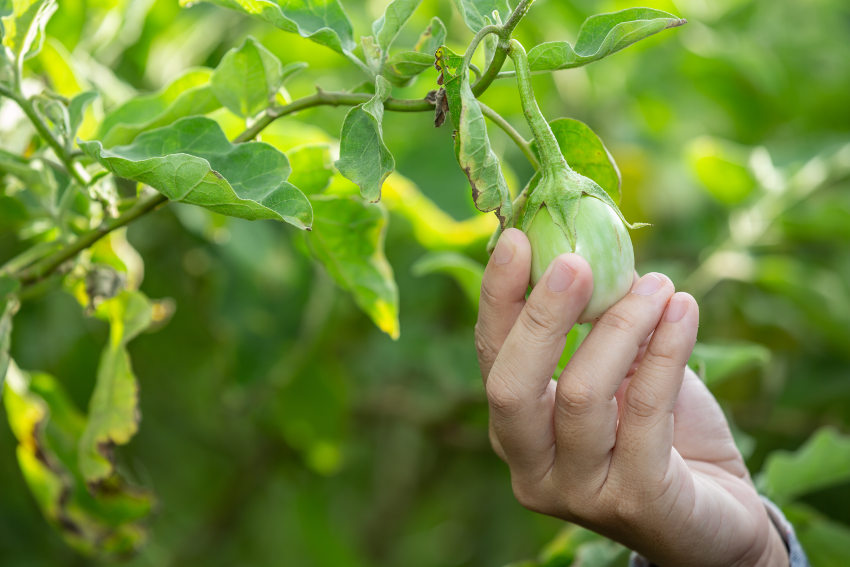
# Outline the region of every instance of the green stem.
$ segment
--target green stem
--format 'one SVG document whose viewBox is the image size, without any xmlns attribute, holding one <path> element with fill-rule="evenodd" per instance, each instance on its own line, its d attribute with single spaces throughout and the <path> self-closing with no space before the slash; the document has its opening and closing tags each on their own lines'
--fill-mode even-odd
<svg viewBox="0 0 850 567">
<path fill-rule="evenodd" d="M 507 57 L 510 47 L 509 43 L 512 33 L 521 20 L 526 14 L 530 8 L 534 0 L 522 0 L 513 11 L 506 22 L 501 27 L 499 33 L 499 42 L 498 47 L 490 64 L 485 72 L 478 79 L 472 87 L 473 94 L 477 97 L 481 95 L 499 75 L 499 73 Z"/>
<path fill-rule="evenodd" d="M 479 101 L 479 105 L 484 115 L 503 130 L 519 148 L 528 160 L 535 170 L 540 168 L 540 163 L 532 150 L 529 142 L 523 138 L 521 134 L 503 117 L 494 110 L 483 103 Z"/>
<path fill-rule="evenodd" d="M 16 277 L 25 285 L 37 282 L 55 271 L 63 264 L 114 230 L 126 225 L 166 202 L 168 198 L 158 193 L 140 201 L 130 209 L 118 217 L 103 223 L 95 229 L 83 235 L 66 247 L 48 256 L 42 260 L 19 272 Z"/>
<path fill-rule="evenodd" d="M 559 171 L 569 171 L 569 167 L 561 151 L 557 140 L 540 110 L 533 93 L 526 53 L 522 45 L 515 39 L 510 39 L 509 55 L 514 63 L 517 75 L 517 85 L 524 115 L 531 129 L 536 142 L 544 173 L 553 174 Z"/>
<path fill-rule="evenodd" d="M 469 68 L 473 54 L 482 40 L 489 34 L 500 34 L 502 30 L 501 26 L 493 25 L 487 25 L 480 29 L 473 38 L 466 50 L 464 56 L 461 66 L 458 70 L 458 75 L 463 77 Z"/>
</svg>

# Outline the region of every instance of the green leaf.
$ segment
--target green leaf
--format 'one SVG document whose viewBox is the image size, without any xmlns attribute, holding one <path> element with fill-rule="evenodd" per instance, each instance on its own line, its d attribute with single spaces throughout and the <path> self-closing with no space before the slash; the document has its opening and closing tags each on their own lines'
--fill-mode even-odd
<svg viewBox="0 0 850 567">
<path fill-rule="evenodd" d="M 620 173 L 612 156 L 600 138 L 583 122 L 569 118 L 559 118 L 552 120 L 549 124 L 558 142 L 561 151 L 570 166 L 583 175 L 593 180 L 606 191 L 615 202 L 619 202 L 620 198 L 621 178 Z M 537 153 L 537 144 L 534 140 L 531 145 L 533 150 Z"/>
<path fill-rule="evenodd" d="M 3 31 L 2 44 L 10 49 L 15 55 L 19 62 L 38 54 L 44 41 L 44 29 L 47 23 L 57 8 L 57 2 L 53 0 L 14 0 L 11 4 L 13 8 L 11 12 L 1 18 Z"/>
<path fill-rule="evenodd" d="M 213 74 L 212 70 L 204 68 L 189 70 L 170 84 L 160 92 L 132 99 L 115 109 L 106 116 L 101 124 L 96 137 L 106 148 L 121 144 L 129 144 L 142 132 L 170 124 L 183 117 L 208 113 L 220 108 L 221 104 L 213 93 L 209 84 Z"/>
<path fill-rule="evenodd" d="M 203 0 L 217 5 L 256 16 L 287 32 L 295 33 L 343 54 L 352 52 L 356 45 L 353 36 L 353 30 L 350 22 L 338 0 Z M 182 6 L 193 3 L 197 0 L 180 0 Z"/>
<path fill-rule="evenodd" d="M 11 430 L 18 441 L 17 456 L 22 475 L 42 512 L 53 527 L 59 531 L 67 544 L 84 555 L 96 555 L 103 559 L 115 559 L 131 553 L 140 547 L 147 537 L 140 521 L 152 511 L 153 499 L 149 492 L 130 486 L 120 478 L 114 476 L 103 490 L 90 491 L 78 467 L 77 450 L 86 425 L 86 419 L 74 405 L 55 378 L 46 374 L 23 372 L 12 363 L 5 391 L 5 407 Z"/>
<path fill-rule="evenodd" d="M 758 183 L 754 175 L 747 166 L 750 155 L 750 150 L 720 139 L 705 137 L 699 137 L 688 146 L 688 161 L 693 173 L 709 194 L 722 204 L 732 207 L 745 201 L 758 188 Z"/>
<path fill-rule="evenodd" d="M 437 49 L 444 43 L 447 33 L 446 28 L 442 21 L 437 17 L 433 17 L 428 27 L 422 33 L 418 39 L 414 47 L 415 51 L 434 56 Z"/>
<path fill-rule="evenodd" d="M 476 32 L 490 23 L 494 23 L 492 17 L 493 11 L 498 11 L 502 21 L 505 21 L 510 14 L 510 8 L 506 0 L 455 0 L 455 3 L 465 22 L 472 31 Z"/>
<path fill-rule="evenodd" d="M 152 320 L 152 309 L 150 301 L 141 292 L 125 291 L 112 298 L 104 301 L 98 306 L 96 314 L 110 323 L 110 331 L 108 343 L 103 351 L 98 368 L 96 385 L 89 404 L 89 417 L 80 439 L 79 468 L 88 483 L 95 484 L 109 477 L 114 472 L 111 454 L 113 446 L 126 444 L 136 434 L 139 419 L 138 400 L 138 386 L 126 347 L 127 343 L 149 326 Z"/>
<path fill-rule="evenodd" d="M 239 48 L 232 49 L 225 54 L 212 77 L 210 84 L 213 93 L 223 105 L 237 115 L 245 118 L 253 116 L 272 104 L 275 96 L 281 87 L 283 78 L 282 66 L 278 58 L 254 39 L 248 36 Z"/>
<path fill-rule="evenodd" d="M 335 164 L 341 174 L 359 186 L 363 197 L 368 200 L 374 202 L 379 200 L 383 183 L 395 167 L 395 160 L 383 140 L 382 125 L 384 101 L 389 97 L 391 89 L 389 82 L 380 75 L 376 79 L 376 91 L 374 96 L 368 101 L 351 109 L 345 117 L 340 137 L 340 158 Z"/>
<path fill-rule="evenodd" d="M 412 79 L 424 71 L 433 68 L 436 50 L 441 46 L 446 36 L 445 26 L 439 18 L 434 17 L 429 25 L 420 36 L 413 51 L 405 51 L 392 55 L 386 62 L 383 68 L 384 76 L 394 84 L 402 86 L 409 84 Z"/>
<path fill-rule="evenodd" d="M 334 171 L 329 144 L 310 144 L 294 148 L 286 153 L 288 159 L 292 169 L 288 181 L 297 187 L 307 195 L 317 194 L 323 192 L 329 183 Z"/>
<path fill-rule="evenodd" d="M 10 361 L 10 348 L 12 325 L 12 319 L 17 310 L 19 304 L 17 299 L 13 294 L 19 289 L 19 281 L 10 277 L 4 276 L 0 276 L 0 396 L 2 396 L 5 377 Z"/>
<path fill-rule="evenodd" d="M 69 125 L 69 137 L 73 140 L 83 121 L 86 110 L 99 95 L 96 91 L 85 91 L 74 96 L 69 103 L 68 107 Z"/>
<path fill-rule="evenodd" d="M 402 28 L 419 5 L 422 0 L 392 0 L 387 6 L 383 15 L 373 23 L 372 28 L 373 33 L 381 50 L 386 54 L 392 45 L 398 34 Z"/>
<path fill-rule="evenodd" d="M 329 196 L 313 196 L 314 221 L 313 230 L 306 237 L 313 256 L 322 263 L 339 286 L 351 293 L 356 303 L 373 321 L 378 327 L 394 339 L 399 337 L 398 303 L 398 292 L 391 267 L 384 254 L 384 235 L 387 223 L 387 215 L 382 205 L 366 203 L 357 198 Z"/>
<path fill-rule="evenodd" d="M 222 214 L 251 220 L 270 219 L 285 221 L 299 228 L 308 228 L 312 220 L 310 204 L 304 194 L 286 180 L 291 171 L 286 156 L 268 144 L 255 141 L 232 146 L 215 120 L 203 117 L 193 117 L 180 120 L 170 126 L 146 132 L 137 137 L 133 144 L 105 150 L 98 141 L 80 143 L 84 151 L 118 176 L 150 185 L 171 199 L 201 206 Z"/>
<path fill-rule="evenodd" d="M 689 364 L 701 377 L 708 387 L 712 387 L 743 371 L 753 367 L 764 366 L 771 360 L 770 350 L 761 345 L 753 343 L 709 344 L 698 342 L 694 347 Z"/>
<path fill-rule="evenodd" d="M 582 66 L 605 57 L 663 30 L 684 25 L 686 21 L 666 12 L 648 8 L 630 8 L 621 11 L 591 16 L 582 24 L 574 47 L 563 41 L 543 43 L 532 48 L 528 53 L 530 71 L 551 71 Z"/>
<path fill-rule="evenodd" d="M 805 551 L 811 565 L 819 567 L 845 567 L 847 562 L 847 553 L 850 548 L 850 529 L 847 525 L 831 520 L 822 514 L 807 506 L 800 504 L 785 506 L 782 510 L 788 520 L 794 527 L 797 538 Z"/>
<path fill-rule="evenodd" d="M 457 137 L 457 158 L 459 163 L 469 180 L 475 205 L 482 212 L 494 211 L 502 226 L 513 216 L 510 192 L 501 170 L 499 159 L 493 151 L 488 138 L 484 116 L 469 84 L 468 78 L 461 81 L 460 95 L 461 107 Z"/>
<path fill-rule="evenodd" d="M 850 437 L 841 434 L 832 428 L 824 427 L 815 432 L 806 443 L 795 452 L 777 451 L 769 455 L 758 480 L 759 487 L 767 496 L 780 505 L 817 490 L 845 483 L 850 481 Z"/>
<path fill-rule="evenodd" d="M 422 276 L 437 273 L 443 273 L 453 278 L 458 284 L 469 300 L 473 308 L 478 306 L 479 297 L 484 270 L 484 266 L 478 262 L 460 253 L 448 251 L 428 253 L 415 262 L 412 267 L 412 273 L 417 276 Z"/>
</svg>

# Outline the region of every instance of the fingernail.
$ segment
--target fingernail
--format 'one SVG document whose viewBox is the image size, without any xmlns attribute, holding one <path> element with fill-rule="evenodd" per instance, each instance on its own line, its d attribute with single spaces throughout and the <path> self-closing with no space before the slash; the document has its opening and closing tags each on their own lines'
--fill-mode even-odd
<svg viewBox="0 0 850 567">
<path fill-rule="evenodd" d="M 547 288 L 553 292 L 562 292 L 568 288 L 575 279 L 575 271 L 567 264 L 560 260 L 556 259 L 547 280 Z"/>
<path fill-rule="evenodd" d="M 678 295 L 674 295 L 670 300 L 666 309 L 664 317 L 664 321 L 673 323 L 682 319 L 688 309 L 688 302 L 685 297 Z"/>
<path fill-rule="evenodd" d="M 651 295 L 658 291 L 661 288 L 663 281 L 660 275 L 655 273 L 651 273 L 642 277 L 638 282 L 632 291 L 632 293 L 646 296 Z"/>
<path fill-rule="evenodd" d="M 509 263 L 514 255 L 515 247 L 509 235 L 503 234 L 498 241 L 493 253 L 494 262 L 501 265 Z"/>
</svg>

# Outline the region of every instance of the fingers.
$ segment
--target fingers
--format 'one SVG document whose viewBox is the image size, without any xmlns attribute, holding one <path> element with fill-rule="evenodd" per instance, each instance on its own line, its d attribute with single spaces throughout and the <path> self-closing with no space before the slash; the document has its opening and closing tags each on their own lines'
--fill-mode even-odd
<svg viewBox="0 0 850 567">
<path fill-rule="evenodd" d="M 554 433 L 552 425 L 555 386 L 552 376 L 564 347 L 566 334 L 576 321 L 589 299 L 592 291 L 592 278 L 589 266 L 584 259 L 574 254 L 564 254 L 554 260 L 532 292 L 504 342 L 490 373 L 486 386 L 491 409 L 491 424 L 513 471 L 529 470 L 544 464 L 547 468 L 551 466 L 554 450 Z"/>
<path fill-rule="evenodd" d="M 511 228 L 502 234 L 484 272 L 480 298 L 478 319 L 475 329 L 475 340 L 482 376 L 485 381 L 503 343 L 525 303 L 525 293 L 529 283 L 531 250 L 527 239 L 521 231 Z"/>
<path fill-rule="evenodd" d="M 645 354 L 623 395 L 616 441 L 617 449 L 613 455 L 612 470 L 624 470 L 628 475 L 638 472 L 646 478 L 656 480 L 661 479 L 668 467 L 673 443 L 673 412 L 685 373 L 685 368 L 696 339 L 698 323 L 698 307 L 695 300 L 689 294 L 680 292 L 672 296 L 646 350 Z M 620 467 L 621 462 L 627 466 Z"/>
<path fill-rule="evenodd" d="M 555 410 L 557 449 L 556 467 L 559 475 L 589 481 L 595 478 L 599 483 L 604 480 L 612 449 L 616 440 L 618 408 L 614 395 L 625 378 L 643 343 L 658 325 L 668 301 L 675 289 L 667 277 L 661 274 L 651 273 L 638 280 L 629 294 L 603 314 L 574 356 L 558 381 Z"/>
</svg>

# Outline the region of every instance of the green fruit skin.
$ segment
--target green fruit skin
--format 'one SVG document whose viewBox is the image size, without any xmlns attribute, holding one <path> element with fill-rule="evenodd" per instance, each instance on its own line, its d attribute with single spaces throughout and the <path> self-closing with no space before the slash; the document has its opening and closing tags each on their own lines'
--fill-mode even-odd
<svg viewBox="0 0 850 567">
<path fill-rule="evenodd" d="M 550 263 L 561 254 L 573 251 L 583 257 L 590 265 L 593 275 L 593 292 L 589 302 L 579 318 L 579 323 L 592 322 L 626 294 L 631 287 L 634 275 L 634 256 L 630 237 L 623 222 L 609 205 L 594 197 L 582 196 L 575 223 L 576 231 L 576 249 L 572 250 L 569 240 L 560 227 L 554 223 L 545 205 L 538 211 L 527 231 L 532 253 L 531 284 L 535 285 L 542 277 Z"/>
</svg>

